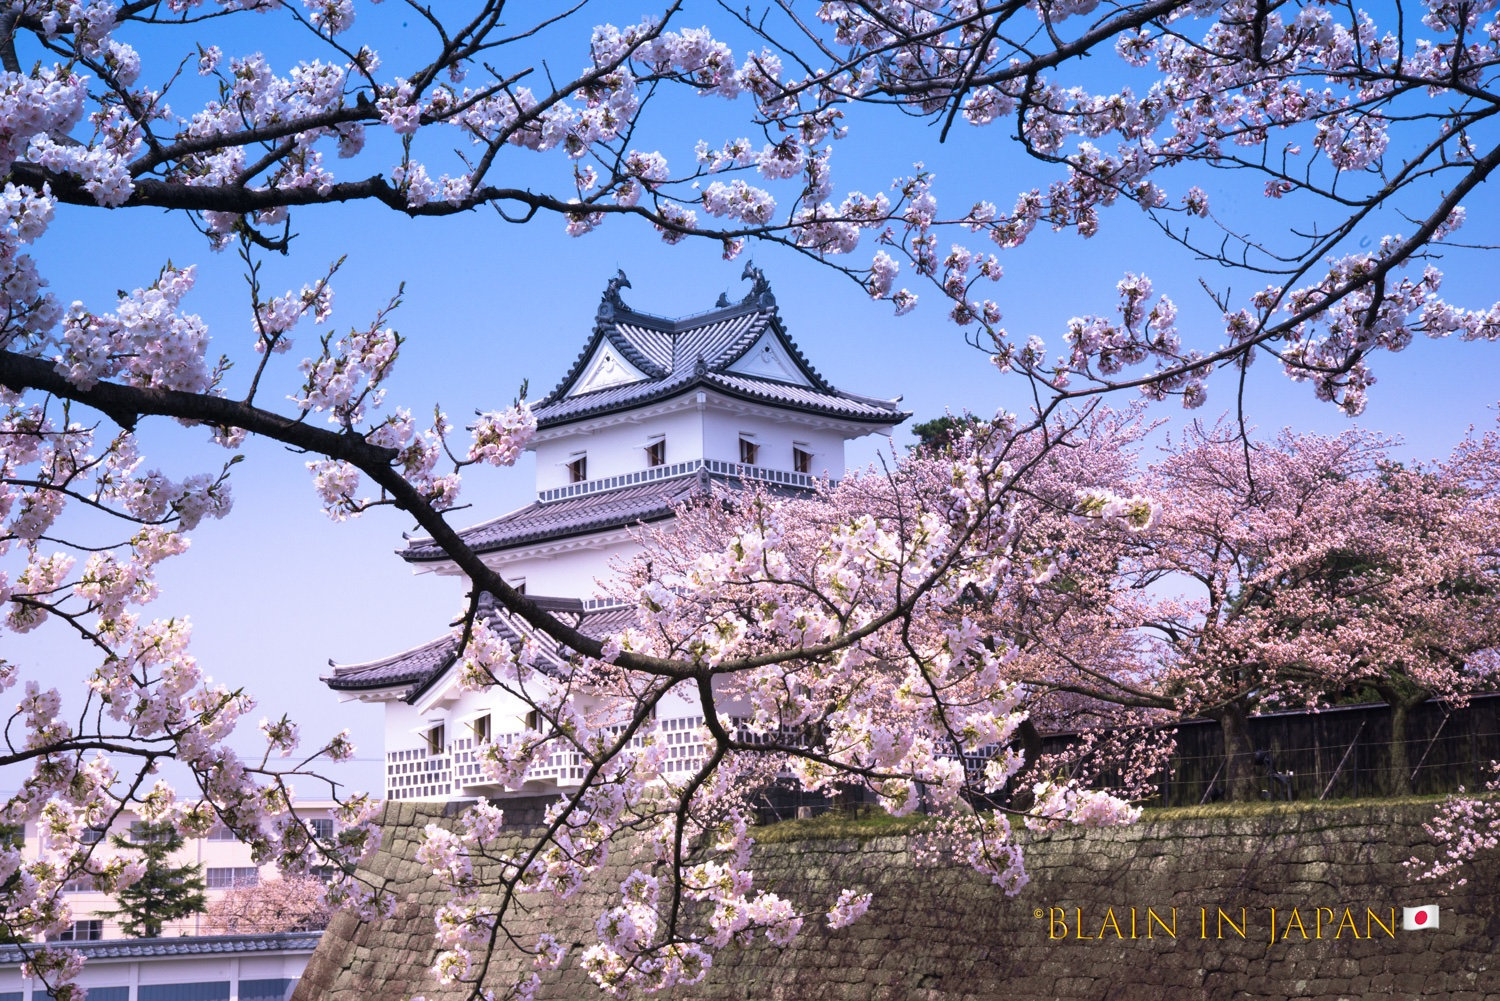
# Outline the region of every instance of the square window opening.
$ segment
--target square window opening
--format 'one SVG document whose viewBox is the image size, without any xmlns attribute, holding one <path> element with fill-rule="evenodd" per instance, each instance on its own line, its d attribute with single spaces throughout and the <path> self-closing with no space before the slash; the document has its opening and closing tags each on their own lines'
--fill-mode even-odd
<svg viewBox="0 0 1500 1001">
<path fill-rule="evenodd" d="M 665 438 L 661 437 L 649 442 L 645 448 L 646 462 L 648 467 L 655 467 L 665 465 L 666 459 Z"/>
</svg>

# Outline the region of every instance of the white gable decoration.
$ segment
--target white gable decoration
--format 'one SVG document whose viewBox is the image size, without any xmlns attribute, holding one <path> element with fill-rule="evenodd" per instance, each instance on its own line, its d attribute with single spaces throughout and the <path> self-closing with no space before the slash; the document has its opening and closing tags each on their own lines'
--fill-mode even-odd
<svg viewBox="0 0 1500 1001">
<path fill-rule="evenodd" d="M 812 386 L 811 382 L 805 377 L 777 338 L 768 329 L 752 347 L 727 369 L 731 372 L 805 386 Z"/>
<path fill-rule="evenodd" d="M 568 393 L 569 397 L 619 385 L 645 380 L 647 376 L 620 356 L 608 343 L 602 343 L 576 384 Z"/>
</svg>

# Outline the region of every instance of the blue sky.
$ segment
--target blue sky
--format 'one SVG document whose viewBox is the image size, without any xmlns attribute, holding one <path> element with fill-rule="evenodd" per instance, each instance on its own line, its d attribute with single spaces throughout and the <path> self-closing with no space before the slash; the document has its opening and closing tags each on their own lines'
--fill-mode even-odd
<svg viewBox="0 0 1500 1001">
<path fill-rule="evenodd" d="M 666 246 L 649 230 L 620 219 L 576 240 L 552 217 L 510 226 L 488 212 L 414 221 L 370 206 L 299 210 L 292 255 L 267 261 L 261 279 L 272 295 L 314 279 L 331 260 L 348 255 L 335 286 L 335 325 L 360 324 L 404 282 L 406 303 L 393 319 L 408 340 L 387 401 L 423 414 L 439 403 L 458 425 L 476 410 L 503 406 L 527 378 L 534 399 L 552 388 L 585 342 L 604 282 L 622 267 L 633 282 L 626 301 L 649 312 L 678 316 L 710 307 L 720 291 L 740 295 L 743 260 L 725 264 L 711 242 Z M 317 679 L 331 657 L 346 664 L 383 656 L 437 636 L 460 605 L 454 581 L 414 575 L 394 554 L 411 522 L 395 511 L 379 511 L 350 524 L 332 525 L 320 512 L 301 455 L 255 443 L 234 475 L 234 516 L 199 527 L 190 554 L 165 567 L 154 615 L 190 614 L 198 657 L 216 680 L 248 688 L 268 716 L 292 713 L 307 735 L 352 728 L 363 760 L 340 774 L 359 788 L 380 786 L 381 712 L 377 707 L 340 703 Z M 768 274 L 790 333 L 814 364 L 839 387 L 876 396 L 902 395 L 918 420 L 965 409 L 981 414 L 1027 405 L 1023 383 L 999 374 L 947 319 L 934 291 L 919 288 L 925 304 L 903 319 L 830 271 L 784 248 L 752 247 L 746 252 Z M 1197 280 L 1249 292 L 1250 282 L 1226 276 L 1163 241 L 1136 208 L 1110 210 L 1094 239 L 1039 231 L 1022 250 L 1002 253 L 1007 277 L 992 289 L 1012 333 L 1041 335 L 1056 352 L 1068 317 L 1114 309 L 1114 284 L 1127 271 L 1145 271 L 1180 304 L 1185 340 L 1210 348 L 1218 343 L 1219 317 Z M 248 363 L 249 313 L 239 261 L 232 253 L 211 254 L 187 220 L 150 209 L 106 212 L 62 208 L 36 255 L 61 297 L 106 309 L 113 290 L 148 284 L 165 261 L 199 264 L 199 283 L 184 306 L 208 320 L 216 347 Z M 835 190 L 882 188 L 919 158 L 937 173 L 939 202 L 965 207 L 981 195 L 1006 208 L 1020 191 L 1051 176 L 1018 156 L 1001 124 L 980 131 L 960 126 L 945 147 L 923 123 L 856 112 L 836 158 Z M 1400 355 L 1375 358 L 1378 378 L 1361 425 L 1404 437 L 1409 459 L 1446 454 L 1471 424 L 1491 424 L 1499 369 L 1494 345 L 1422 341 Z M 1263 359 L 1253 368 L 1247 402 L 1253 421 L 1268 435 L 1284 425 L 1335 432 L 1351 423 Z M 686 164 L 696 137 L 717 143 L 746 134 L 746 106 L 686 98 L 670 105 L 668 124 L 642 133 L 636 144 Z M 5 657 L 76 691 L 89 665 L 84 651 L 53 629 L 5 637 Z M 533 483 L 529 459 L 513 470 L 479 470 L 467 477 L 457 523 L 469 524 L 527 502 Z M 219 466 L 225 453 L 198 445 L 201 435 L 161 422 L 142 431 L 148 462 L 176 476 Z M 1209 188 L 1219 203 L 1276 240 L 1305 221 L 1302 205 L 1263 201 L 1258 193 Z M 1467 307 L 1486 307 L 1496 298 L 1493 255 L 1471 252 L 1446 259 L 1449 297 Z M 509 151 L 522 183 L 557 185 L 570 171 L 563 156 Z M 1468 203 L 1470 242 L 1497 242 L 1497 200 L 1490 184 Z M 1208 404 L 1195 415 L 1211 420 L 1233 404 L 1233 380 L 1212 380 Z M 388 69 L 413 47 L 398 25 L 380 27 Z M 891 443 L 866 438 L 849 449 L 850 465 L 866 464 Z M 284 367 L 283 392 L 295 382 L 294 362 L 315 339 L 305 328 Z M 255 43 L 283 48 L 284 39 L 270 35 L 221 43 L 229 54 Z M 585 24 L 558 35 L 580 52 Z M 1177 198 L 1190 182 L 1171 178 L 1170 194 Z M 1165 404 L 1159 414 L 1180 421 L 1181 408 Z M 854 257 L 865 262 L 876 248 L 867 241 Z"/>
</svg>

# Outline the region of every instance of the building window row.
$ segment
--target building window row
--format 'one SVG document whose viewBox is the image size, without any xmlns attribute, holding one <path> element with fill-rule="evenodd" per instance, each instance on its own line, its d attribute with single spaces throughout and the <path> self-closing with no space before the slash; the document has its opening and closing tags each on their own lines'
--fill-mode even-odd
<svg viewBox="0 0 1500 1001">
<path fill-rule="evenodd" d="M 797 473 L 811 475 L 814 456 L 809 445 L 803 442 L 792 442 L 792 470 Z M 739 460 L 742 465 L 759 465 L 762 450 L 760 445 L 751 434 L 742 432 L 739 438 Z"/>
<path fill-rule="evenodd" d="M 647 468 L 661 467 L 667 463 L 666 437 L 662 435 L 653 435 L 644 445 L 638 446 L 643 449 Z M 738 442 L 740 463 L 744 465 L 760 465 L 762 446 L 751 433 L 741 431 Z M 563 464 L 570 484 L 582 483 L 588 479 L 588 461 L 586 452 L 571 453 L 567 462 Z M 794 472 L 811 475 L 814 455 L 809 445 L 803 442 L 793 442 L 792 453 L 792 468 Z"/>
</svg>

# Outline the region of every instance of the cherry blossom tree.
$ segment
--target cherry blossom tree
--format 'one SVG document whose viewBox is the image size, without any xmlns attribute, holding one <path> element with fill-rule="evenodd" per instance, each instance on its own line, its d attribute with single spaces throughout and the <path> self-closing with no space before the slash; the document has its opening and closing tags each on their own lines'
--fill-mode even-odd
<svg viewBox="0 0 1500 1001">
<path fill-rule="evenodd" d="M 1433 696 L 1457 698 L 1493 682 L 1487 653 L 1500 644 L 1496 536 L 1500 497 L 1463 474 L 1478 454 L 1471 441 L 1448 463 L 1426 470 L 1400 468 L 1389 458 L 1390 441 L 1359 430 L 1329 436 L 1284 432 L 1274 441 L 1246 447 L 1236 428 L 1193 426 L 1141 483 L 1161 503 L 1163 512 L 1150 538 L 1135 547 L 1124 576 L 1171 594 L 1151 603 L 1142 624 L 1161 644 L 1157 691 L 1170 696 L 1182 710 L 1218 719 L 1225 737 L 1227 789 L 1237 799 L 1256 795 L 1247 717 L 1253 709 L 1319 705 L 1371 688 L 1391 706 L 1392 729 L 1387 781 L 1392 792 L 1411 790 L 1405 718 L 1411 709 Z"/>
<path fill-rule="evenodd" d="M 233 887 L 212 902 L 207 909 L 206 924 L 211 934 L 257 934 L 317 930 L 325 927 L 331 915 L 322 881 L 309 875 L 261 881 L 253 885 Z"/>
<path fill-rule="evenodd" d="M 43 857 L 0 852 L 0 933 L 30 936 L 68 921 L 61 884 L 84 876 L 110 891 L 140 876 L 129 864 L 97 857 L 78 835 L 126 810 L 197 836 L 221 821 L 292 875 L 327 861 L 346 870 L 329 895 L 374 915 L 386 897 L 347 872 L 379 844 L 369 800 L 346 801 L 336 843 L 318 843 L 289 805 L 289 781 L 352 752 L 344 735 L 302 742 L 292 720 L 264 720 L 265 754 L 246 760 L 224 744 L 253 699 L 203 680 L 182 618 L 148 613 L 160 562 L 181 555 L 196 524 L 230 513 L 232 465 L 174 480 L 142 456 L 137 427 L 172 419 L 232 450 L 249 434 L 307 452 L 315 489 L 335 519 L 390 506 L 416 521 L 474 585 L 460 631 L 472 681 L 530 690 L 546 725 L 490 767 L 505 775 L 547 741 L 567 741 L 590 760 L 585 788 L 559 805 L 530 849 L 496 858 L 509 892 L 566 892 L 594 867 L 615 830 L 648 829 L 671 872 L 665 886 L 643 871 L 628 881 L 584 960 L 606 987 L 661 986 L 695 979 L 717 948 L 758 928 L 783 941 L 805 917 L 752 886 L 744 817 L 731 793 L 790 760 L 810 788 L 852 776 L 899 813 L 923 801 L 951 812 L 951 848 L 1010 888 L 1024 877 L 1004 813 L 963 814 L 963 753 L 1008 744 L 1021 725 L 1023 688 L 1001 670 L 1017 642 L 979 630 L 964 603 L 1016 600 L 1061 561 L 1024 534 L 1036 507 L 1017 479 L 1069 440 L 1050 429 L 1062 399 L 1121 387 L 1201 405 L 1209 371 L 1266 353 L 1350 414 L 1359 412 L 1371 384 L 1370 355 L 1405 348 L 1417 333 L 1494 340 L 1500 319 L 1493 305 L 1449 303 L 1427 256 L 1463 223 L 1463 202 L 1500 163 L 1491 125 L 1498 32 L 1490 6 L 1440 0 L 1378 25 L 1365 13 L 1325 3 L 1278 9 L 1250 3 L 835 3 L 703 16 L 674 0 L 625 25 L 595 24 L 587 0 L 526 25 L 510 23 L 503 3 L 404 7 L 427 41 L 408 64 L 388 67 L 359 34 L 378 15 L 347 0 L 12 0 L 0 12 L 0 559 L 6 630 L 68 629 L 94 660 L 81 709 L 19 665 L 0 663 L 0 687 L 20 686 L 0 764 L 29 770 L 5 817 L 39 824 Z M 590 638 L 526 600 L 479 560 L 445 519 L 469 465 L 512 463 L 532 427 L 524 404 L 478 417 L 464 441 L 439 409 L 430 423 L 383 399 L 402 344 L 387 309 L 339 334 L 330 324 L 334 268 L 281 295 L 260 287 L 256 261 L 293 248 L 292 212 L 355 202 L 423 218 L 491 208 L 506 224 L 551 220 L 580 236 L 620 216 L 667 243 L 709 238 L 732 258 L 753 238 L 812 256 L 906 313 L 926 281 L 1002 370 L 1029 378 L 1036 412 L 947 463 L 943 491 L 915 490 L 916 507 L 802 518 L 781 502 L 738 507 L 723 545 L 640 587 L 640 624 L 616 639 Z M 1164 234 L 1262 285 L 1249 296 L 1207 286 L 1224 320 L 1220 347 L 1183 342 L 1173 301 L 1139 273 L 1120 281 L 1118 315 L 1075 318 L 1052 359 L 1042 338 L 1012 338 L 985 287 L 1042 223 L 1091 235 L 1119 202 L 1135 202 Z M 206 325 L 182 308 L 196 269 L 166 262 L 156 282 L 104 302 L 75 301 L 67 272 L 45 274 L 27 247 L 44 240 L 56 208 L 171 211 L 248 262 L 252 331 L 222 362 L 209 356 Z M 845 130 L 894 112 L 1014 130 L 1024 151 L 1056 172 L 1051 184 L 949 208 L 932 173 L 905 165 L 890 193 L 835 188 Z M 630 813 L 652 776 L 651 705 L 675 688 L 703 699 L 712 752 L 663 813 Z M 460 893 L 446 912 L 439 976 L 480 986 L 504 917 Z M 540 688 L 525 654 L 495 641 L 480 613 L 482 596 L 578 653 L 578 677 Z M 720 102 L 723 125 L 689 150 L 662 152 L 636 140 L 676 93 Z M 455 831 L 434 830 L 423 853 L 460 888 L 494 842 L 500 815 L 480 807 Z M 1057 781 L 1033 790 L 1031 823 L 1104 823 L 1131 815 L 1121 800 Z M 1314 220 L 1302 231 L 1272 235 L 1218 207 L 1212 189 L 1246 180 Z M 1096 486 L 1074 495 L 1069 514 L 1113 531 L 1140 531 L 1154 512 L 1150 501 Z M 285 65 L 242 47 L 240 27 L 278 18 L 297 53 Z M 725 634 L 702 626 L 722 581 L 754 597 Z M 31 968 L 64 992 L 76 955 L 38 949 Z M 609 694 L 620 718 L 581 718 L 569 693 Z M 722 696 L 751 705 L 750 739 L 718 718 Z M 1067 76 L 1091 54 L 1113 68 L 1087 89 Z M 184 796 L 152 776 L 171 758 L 193 777 Z M 825 915 L 835 925 L 856 918 L 864 902 L 845 892 Z M 998 753 L 985 768 L 996 785 L 1015 773 L 1016 755 Z M 1358 243 L 1396 214 L 1409 221 L 1365 251 Z M 875 662 L 886 684 L 862 691 L 849 678 Z M 706 928 L 680 920 L 688 900 L 713 915 Z M 554 165 L 556 184 L 529 181 L 530 161 Z M 522 944 L 555 963 L 556 942 Z M 819 558 L 793 566 L 785 546 Z"/>
</svg>

